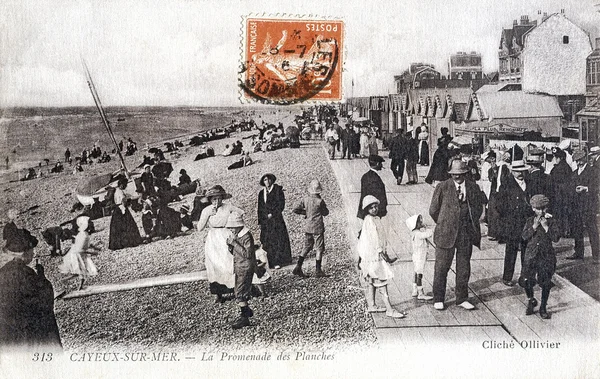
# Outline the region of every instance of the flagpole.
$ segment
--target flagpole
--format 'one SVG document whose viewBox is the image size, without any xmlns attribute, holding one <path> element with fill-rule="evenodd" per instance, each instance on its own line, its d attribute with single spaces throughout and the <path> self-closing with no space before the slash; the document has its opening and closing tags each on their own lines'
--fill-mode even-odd
<svg viewBox="0 0 600 379">
<path fill-rule="evenodd" d="M 108 121 L 101 103 L 96 89 L 94 84 L 88 67 L 82 56 L 81 60 L 85 70 L 87 82 L 94 100 L 96 106 L 100 114 L 103 123 L 109 135 L 115 146 L 116 151 L 118 155 L 124 172 L 126 177 L 130 180 L 130 175 L 125 164 L 125 162 L 118 145 L 111 127 Z"/>
</svg>

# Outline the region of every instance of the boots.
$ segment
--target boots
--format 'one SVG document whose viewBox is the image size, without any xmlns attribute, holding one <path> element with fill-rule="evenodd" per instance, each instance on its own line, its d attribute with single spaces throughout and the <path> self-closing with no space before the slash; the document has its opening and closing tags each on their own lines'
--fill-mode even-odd
<svg viewBox="0 0 600 379">
<path fill-rule="evenodd" d="M 422 301 L 426 301 L 434 299 L 432 298 L 434 297 L 425 294 L 422 286 L 418 286 L 417 289 L 418 294 L 417 299 Z"/>
<path fill-rule="evenodd" d="M 549 313 L 547 312 L 546 307 L 545 305 L 541 305 L 539 310 L 540 316 L 543 319 L 550 319 L 551 317 Z"/>
<path fill-rule="evenodd" d="M 417 297 L 419 295 L 418 288 L 417 284 L 415 283 L 413 283 L 412 286 L 413 287 L 412 290 L 411 296 L 413 297 Z"/>
<path fill-rule="evenodd" d="M 310 277 L 302 271 L 302 267 L 299 265 L 295 265 L 297 266 L 293 269 L 292 274 L 298 276 L 302 278 L 305 278 Z"/>
<path fill-rule="evenodd" d="M 528 302 L 528 305 L 526 309 L 526 315 L 531 315 L 534 313 L 534 309 L 537 304 L 537 300 L 534 298 L 530 298 Z"/>
<path fill-rule="evenodd" d="M 315 277 L 325 277 L 329 276 L 327 275 L 322 271 L 322 267 L 321 265 L 322 261 L 320 260 L 316 260 L 316 264 Z"/>
<path fill-rule="evenodd" d="M 241 316 L 237 318 L 232 325 L 231 325 L 234 330 L 240 329 L 247 326 L 250 326 L 250 322 L 248 317 Z"/>
</svg>

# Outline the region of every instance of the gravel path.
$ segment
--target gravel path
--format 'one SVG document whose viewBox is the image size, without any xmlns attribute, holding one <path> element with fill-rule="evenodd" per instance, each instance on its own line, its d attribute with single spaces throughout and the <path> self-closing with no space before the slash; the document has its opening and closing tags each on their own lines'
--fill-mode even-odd
<svg viewBox="0 0 600 379">
<path fill-rule="evenodd" d="M 245 221 L 257 241 L 259 236 L 256 214 L 256 199 L 260 188 L 258 181 L 262 174 L 270 172 L 276 175 L 277 181 L 285 189 L 286 205 L 284 216 L 289 230 L 294 258 L 300 251 L 303 243 L 302 218 L 292 213 L 291 209 L 305 194 L 308 183 L 314 178 L 319 179 L 323 187 L 323 197 L 332 213 L 324 219 L 326 231 L 324 269 L 331 277 L 300 279 L 291 274 L 292 265 L 275 271 L 269 287 L 270 297 L 250 302 L 256 316 L 251 319 L 254 326 L 235 331 L 228 324 L 238 316 L 238 310 L 234 303 L 214 304 L 206 282 L 157 287 L 105 294 L 70 300 L 57 301 L 55 310 L 65 348 L 73 350 L 99 349 L 112 351 L 129 348 L 161 349 L 166 348 L 215 349 L 245 349 L 252 348 L 336 350 L 374 346 L 375 341 L 373 321 L 365 312 L 364 297 L 352 262 L 340 190 L 320 141 L 312 141 L 297 149 L 283 149 L 272 152 L 251 154 L 256 164 L 229 172 L 226 167 L 239 158 L 218 156 L 197 162 L 192 161 L 198 149 L 186 147 L 179 155 L 170 157 L 174 170 L 170 181 L 177 183 L 179 168 L 185 168 L 192 179 L 199 178 L 204 186 L 220 184 L 234 196 L 228 201 L 246 210 Z M 101 231 L 93 235 L 92 242 L 103 245 L 102 253 L 94 258 L 100 273 L 89 284 L 119 283 L 141 278 L 202 270 L 205 232 L 194 231 L 182 236 L 116 252 L 107 251 L 109 217 L 94 222 Z M 37 233 L 40 240 L 36 255 L 47 254 L 47 247 L 39 234 L 43 229 L 73 217 L 68 211 L 72 202 L 73 179 L 83 180 L 92 173 L 109 171 L 109 165 L 95 165 L 82 176 L 60 175 L 27 182 L 5 184 L 2 189 L 6 200 L 0 211 L 5 214 L 8 207 L 15 207 L 22 211 L 36 205 L 40 207 L 21 215 L 18 223 Z M 60 258 L 39 257 L 56 289 L 76 284 L 61 282 L 57 268 Z M 246 132 L 211 144 L 218 155 L 226 144 L 254 133 Z M 314 255 L 304 263 L 305 271 L 311 274 L 314 270 Z M 188 195 L 180 203 L 172 205 L 177 210 L 182 203 L 192 204 L 193 195 Z M 140 227 L 141 214 L 133 214 Z M 251 141 L 243 139 L 245 146 Z"/>
</svg>

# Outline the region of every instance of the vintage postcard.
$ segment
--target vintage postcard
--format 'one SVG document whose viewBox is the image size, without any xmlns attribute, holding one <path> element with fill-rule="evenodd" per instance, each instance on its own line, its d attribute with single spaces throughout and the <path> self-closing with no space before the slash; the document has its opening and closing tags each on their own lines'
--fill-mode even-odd
<svg viewBox="0 0 600 379">
<path fill-rule="evenodd" d="M 9 378 L 68 377 L 352 378 L 375 377 L 591 378 L 600 376 L 600 254 L 598 220 L 600 209 L 600 5 L 597 0 L 421 1 L 214 1 L 204 0 L 58 1 L 8 0 L 0 4 L 0 228 L 0 376 Z"/>
</svg>

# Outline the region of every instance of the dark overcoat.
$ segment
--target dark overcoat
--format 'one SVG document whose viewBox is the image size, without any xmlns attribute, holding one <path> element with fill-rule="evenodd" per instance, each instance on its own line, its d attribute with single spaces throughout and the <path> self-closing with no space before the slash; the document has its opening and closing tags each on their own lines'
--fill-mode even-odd
<svg viewBox="0 0 600 379">
<path fill-rule="evenodd" d="M 429 210 L 430 215 L 436 224 L 434 232 L 434 242 L 437 247 L 449 249 L 453 247 L 456 241 L 460 225 L 459 217 L 460 209 L 460 205 L 457 196 L 456 188 L 453 179 L 448 179 L 436 186 L 431 202 Z M 465 179 L 466 198 L 473 229 L 475 233 L 472 245 L 480 247 L 481 234 L 479 220 L 482 214 L 484 205 L 486 201 L 485 195 L 475 183 Z"/>
<path fill-rule="evenodd" d="M 362 203 L 365 196 L 372 195 L 380 201 L 378 215 L 380 217 L 387 215 L 387 204 L 388 204 L 385 185 L 379 175 L 375 171 L 371 169 L 363 175 L 361 179 L 361 194 L 359 200 L 357 217 L 363 219 L 366 214 L 362 208 Z"/>
</svg>

